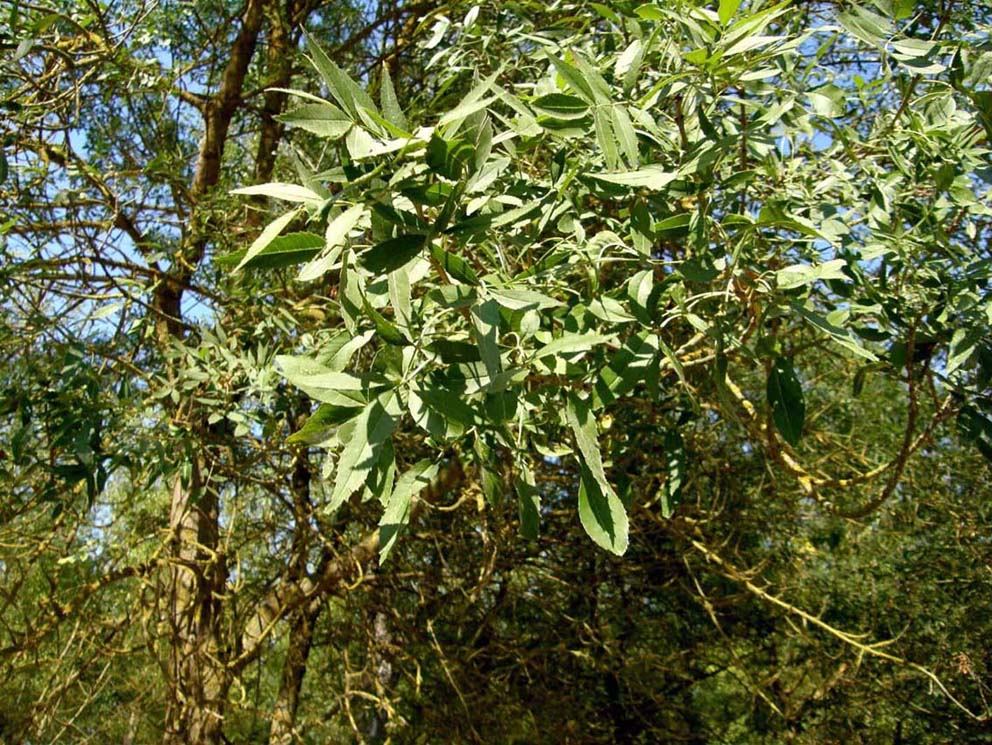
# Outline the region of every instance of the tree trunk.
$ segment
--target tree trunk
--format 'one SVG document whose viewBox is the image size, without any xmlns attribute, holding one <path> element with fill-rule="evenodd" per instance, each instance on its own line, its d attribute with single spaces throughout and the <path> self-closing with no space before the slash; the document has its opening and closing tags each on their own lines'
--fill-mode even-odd
<svg viewBox="0 0 992 745">
<path fill-rule="evenodd" d="M 371 645 L 371 660 L 375 678 L 374 681 L 377 694 L 381 699 L 386 696 L 394 681 L 394 675 L 389 648 L 392 642 L 392 635 L 389 628 L 388 615 L 382 611 L 377 611 L 374 618 Z M 389 720 L 389 713 L 385 706 L 375 702 L 371 707 L 367 738 L 370 743 L 375 744 L 385 742 L 387 738 L 386 728 Z"/>
<path fill-rule="evenodd" d="M 167 673 L 171 691 L 166 709 L 164 741 L 167 745 L 218 745 L 223 741 L 223 717 L 231 679 L 221 625 L 228 570 L 218 540 L 219 503 L 215 487 L 202 483 L 203 453 L 197 452 L 188 460 L 189 477 L 175 479 L 169 519 L 171 538 L 166 624 L 170 648 Z M 160 283 L 153 297 L 157 337 L 164 350 L 183 337 L 182 295 L 204 256 L 208 239 L 209 219 L 195 206 L 218 182 L 222 157 L 232 118 L 242 102 L 241 97 L 247 72 L 264 22 L 264 0 L 247 0 L 219 89 L 201 105 L 204 127 L 190 194 L 193 209 L 170 272 Z M 202 434 L 210 429 L 204 421 L 193 434 Z"/>
<path fill-rule="evenodd" d="M 166 728 L 163 742 L 167 745 L 217 745 L 222 742 L 223 715 L 231 680 L 225 665 L 226 654 L 222 643 L 221 602 L 227 579 L 226 563 L 218 545 L 218 502 L 215 490 L 201 483 L 199 464 L 194 461 L 190 476 L 184 485 L 182 477 L 176 479 L 170 513 L 170 524 L 173 540 L 173 555 L 169 578 L 168 608 L 171 639 L 169 666 L 170 697 L 166 708 Z"/>
<path fill-rule="evenodd" d="M 287 654 L 283 667 L 281 684 L 273 710 L 269 739 L 269 745 L 290 745 L 295 741 L 302 741 L 296 729 L 296 716 L 301 691 L 313 638 L 314 626 L 324 604 L 316 603 L 309 609 L 298 611 L 291 622 Z"/>
</svg>

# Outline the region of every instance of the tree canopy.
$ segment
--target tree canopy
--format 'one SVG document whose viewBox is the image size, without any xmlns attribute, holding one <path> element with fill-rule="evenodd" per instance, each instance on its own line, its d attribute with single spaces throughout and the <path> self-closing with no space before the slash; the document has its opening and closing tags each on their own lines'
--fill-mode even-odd
<svg viewBox="0 0 992 745">
<path fill-rule="evenodd" d="M 748 1 L 486 3 L 317 0 L 9 2 L 3 5 L 0 267 L 0 460 L 6 495 L 0 515 L 0 652 L 3 668 L 0 738 L 10 742 L 796 742 L 981 741 L 990 719 L 990 514 L 992 443 L 991 10 L 980 0 Z"/>
</svg>

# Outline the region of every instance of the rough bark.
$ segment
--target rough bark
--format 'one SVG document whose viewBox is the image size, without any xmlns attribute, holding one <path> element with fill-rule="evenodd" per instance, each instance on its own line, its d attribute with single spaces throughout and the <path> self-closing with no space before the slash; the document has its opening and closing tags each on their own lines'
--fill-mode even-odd
<svg viewBox="0 0 992 745">
<path fill-rule="evenodd" d="M 287 745 L 303 741 L 296 727 L 296 718 L 301 692 L 313 639 L 314 626 L 323 607 L 322 603 L 314 603 L 310 608 L 296 612 L 291 620 L 289 632 L 287 655 L 284 662 L 280 686 L 273 709 L 269 740 L 269 745 Z"/>
<path fill-rule="evenodd" d="M 394 672 L 390 650 L 392 643 L 392 634 L 390 629 L 389 618 L 385 612 L 381 610 L 375 613 L 370 641 L 370 657 L 374 674 L 374 688 L 381 701 L 387 695 L 394 682 Z M 381 743 L 387 741 L 387 729 L 389 714 L 387 707 L 377 702 L 370 706 L 367 741 L 372 744 Z"/>
<path fill-rule="evenodd" d="M 216 490 L 201 480 L 204 452 L 196 452 L 189 463 L 192 474 L 186 481 L 176 477 L 170 509 L 171 548 L 167 595 L 170 652 L 168 672 L 171 691 L 167 705 L 163 742 L 167 745 L 216 745 L 221 744 L 225 706 L 232 678 L 227 664 L 222 625 L 223 597 L 228 573 L 218 541 L 219 506 Z M 156 331 L 159 342 L 164 349 L 182 338 L 182 294 L 204 256 L 207 241 L 205 220 L 196 205 L 218 182 L 225 142 L 233 116 L 239 105 L 247 73 L 264 21 L 264 0 L 248 0 L 218 91 L 203 105 L 204 129 L 190 194 L 193 210 L 181 244 L 174 257 L 170 274 L 163 278 L 154 295 L 153 306 L 157 313 Z"/>
<path fill-rule="evenodd" d="M 199 464 L 194 463 L 187 483 L 178 478 L 174 486 L 170 520 L 172 543 L 168 604 L 171 646 L 168 670 L 172 695 L 167 703 L 164 742 L 168 745 L 211 745 L 221 742 L 224 708 L 231 679 L 223 662 L 226 657 L 221 626 L 222 598 L 227 575 L 223 553 L 218 550 L 218 502 L 216 492 L 202 482 Z"/>
</svg>

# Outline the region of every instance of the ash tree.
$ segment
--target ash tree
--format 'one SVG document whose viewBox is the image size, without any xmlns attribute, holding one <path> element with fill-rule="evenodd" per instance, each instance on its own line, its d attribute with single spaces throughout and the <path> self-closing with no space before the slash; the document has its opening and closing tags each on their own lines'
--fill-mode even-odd
<svg viewBox="0 0 992 745">
<path fill-rule="evenodd" d="M 4 3 L 11 31 L 2 31 L 0 225 L 0 464 L 9 496 L 0 510 L 0 740 L 154 742 L 745 742 L 963 739 L 980 736 L 989 716 L 989 460 L 992 455 L 992 336 L 989 133 L 992 129 L 990 13 L 980 0 L 763 2 L 329 2 L 306 0 L 144 4 Z"/>
<path fill-rule="evenodd" d="M 287 205 L 247 249 L 224 258 L 236 270 L 298 268 L 296 280 L 326 295 L 325 311 L 339 323 L 332 335 L 276 362 L 284 377 L 320 405 L 292 439 L 327 450 L 325 511 L 332 513 L 353 497 L 382 502 L 381 555 L 384 559 L 409 519 L 418 494 L 454 458 L 473 465 L 486 500 L 516 499 L 523 536 L 538 538 L 542 509 L 533 473 L 549 463 L 575 462 L 576 515 L 594 543 L 619 555 L 628 547 L 630 504 L 652 504 L 667 517 L 676 509 L 681 484 L 693 467 L 681 432 L 700 424 L 738 423 L 741 448 L 760 450 L 780 479 L 793 478 L 805 499 L 838 514 L 867 516 L 897 496 L 902 470 L 948 421 L 985 455 L 990 448 L 990 347 L 987 54 L 978 29 L 955 40 L 946 36 L 950 10 L 928 18 L 899 3 L 852 7 L 833 15 L 728 1 L 718 7 L 589 7 L 576 28 L 487 21 L 474 7 L 461 22 L 437 21 L 431 41 L 432 105 L 404 109 L 385 64 L 369 87 L 348 76 L 311 37 L 307 53 L 328 95 L 291 91 L 297 105 L 280 120 L 310 135 L 312 164 L 300 164 L 298 181 L 247 186 L 234 193 L 267 196 Z M 845 380 L 857 397 L 870 379 L 891 379 L 904 389 L 902 437 L 894 449 L 873 448 L 858 432 L 818 426 L 806 401 L 827 375 Z M 658 426 L 645 441 L 626 439 L 623 427 L 640 411 Z M 631 479 L 616 463 L 650 460 L 657 479 Z"/>
</svg>

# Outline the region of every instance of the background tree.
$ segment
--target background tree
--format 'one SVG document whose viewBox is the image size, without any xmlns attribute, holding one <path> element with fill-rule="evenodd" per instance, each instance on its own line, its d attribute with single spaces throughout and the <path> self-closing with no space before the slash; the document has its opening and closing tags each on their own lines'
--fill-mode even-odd
<svg viewBox="0 0 992 745">
<path fill-rule="evenodd" d="M 2 96 L 11 121 L 3 152 L 5 197 L 3 465 L 11 485 L 3 526 L 6 739 L 182 742 L 403 741 L 803 741 L 977 737 L 987 715 L 986 456 L 992 447 L 989 388 L 987 12 L 978 4 L 748 5 L 440 4 L 248 3 L 241 5 L 12 6 Z"/>
</svg>

